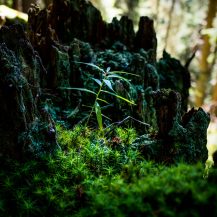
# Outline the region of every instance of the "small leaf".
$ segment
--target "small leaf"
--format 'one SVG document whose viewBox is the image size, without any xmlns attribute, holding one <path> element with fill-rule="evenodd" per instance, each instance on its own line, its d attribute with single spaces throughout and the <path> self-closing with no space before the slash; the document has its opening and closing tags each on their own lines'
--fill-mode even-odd
<svg viewBox="0 0 217 217">
<path fill-rule="evenodd" d="M 92 67 L 104 73 L 105 73 L 103 69 L 92 63 L 88 63 L 76 61 L 72 61 L 79 64 L 87 65 Z"/>
<path fill-rule="evenodd" d="M 76 108 L 71 111 L 69 115 L 67 115 L 67 118 L 74 117 L 75 117 L 75 116 L 79 111 L 79 107 L 77 106 Z"/>
<path fill-rule="evenodd" d="M 98 125 L 100 130 L 103 130 L 102 117 L 101 108 L 99 104 L 97 103 L 99 102 L 95 102 L 95 109 Z"/>
<path fill-rule="evenodd" d="M 111 71 L 107 73 L 110 74 L 126 74 L 135 76 L 139 77 L 141 76 L 133 73 L 132 73 L 120 71 Z"/>
<path fill-rule="evenodd" d="M 134 102 L 127 99 L 121 96 L 111 92 L 103 90 L 100 90 L 103 92 L 114 96 L 123 100 L 124 101 L 125 101 L 130 104 L 135 105 L 136 105 Z"/>
<path fill-rule="evenodd" d="M 115 74 L 107 76 L 109 78 L 117 78 L 124 81 L 130 85 L 131 86 L 132 85 L 129 80 L 121 76 Z"/>
<path fill-rule="evenodd" d="M 102 116 L 111 121 L 113 120 L 107 116 L 102 114 Z"/>
<path fill-rule="evenodd" d="M 100 101 L 101 101 L 107 104 L 109 104 L 106 100 L 99 98 L 96 99 Z"/>
<path fill-rule="evenodd" d="M 110 71 L 111 67 L 107 67 L 106 72 L 107 73 Z"/>
<path fill-rule="evenodd" d="M 115 92 L 113 89 L 112 85 L 110 81 L 106 79 L 103 79 L 104 82 L 109 89 Z"/>
<path fill-rule="evenodd" d="M 95 95 L 96 95 L 96 93 L 88 89 L 84 88 L 79 88 L 65 87 L 59 87 L 59 89 L 73 90 L 83 91 L 86 92 L 91 93 Z"/>
<path fill-rule="evenodd" d="M 99 84 L 100 87 L 102 84 L 102 82 L 98 79 L 92 78 L 92 80 L 93 80 L 98 84 Z"/>
</svg>

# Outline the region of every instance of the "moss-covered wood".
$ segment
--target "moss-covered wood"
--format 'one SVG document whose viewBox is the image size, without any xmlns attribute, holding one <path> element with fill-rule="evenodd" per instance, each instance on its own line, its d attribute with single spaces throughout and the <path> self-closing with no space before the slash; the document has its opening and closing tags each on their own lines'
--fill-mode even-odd
<svg viewBox="0 0 217 217">
<path fill-rule="evenodd" d="M 146 136 L 143 145 L 148 142 L 157 154 L 152 158 L 161 161 L 172 161 L 178 156 L 192 163 L 194 156 L 197 161 L 205 158 L 206 132 L 210 118 L 202 109 L 193 110 L 185 115 L 182 122 L 182 117 L 187 110 L 188 90 L 190 86 L 190 75 L 187 68 L 183 67 L 179 61 L 170 57 L 165 51 L 162 59 L 157 63 L 156 58 L 157 41 L 152 19 L 146 17 L 140 17 L 138 32 L 134 31 L 132 21 L 125 16 L 119 20 L 115 18 L 110 24 L 103 21 L 100 13 L 89 1 L 79 0 L 57 0 L 47 9 L 41 10 L 36 6 L 32 6 L 29 11 L 28 29 L 26 33 L 18 26 L 3 27 L 0 34 L 1 50 L 1 88 L 2 114 L 8 114 L 1 117 L 0 131 L 3 138 L 2 143 L 3 149 L 2 154 L 16 153 L 20 156 L 24 153 L 29 151 L 37 155 L 53 152 L 58 146 L 56 142 L 55 125 L 48 111 L 52 112 L 56 118 L 66 121 L 72 125 L 86 119 L 85 116 L 88 111 L 84 105 L 91 106 L 95 99 L 86 93 L 71 90 L 70 88 L 86 88 L 95 91 L 98 87 L 93 79 L 102 79 L 100 72 L 109 68 L 113 71 L 120 71 L 135 74 L 135 76 L 125 75 L 130 82 L 126 83 L 123 79 L 115 78 L 111 81 L 115 92 L 129 100 L 134 100 L 136 105 L 132 106 L 112 96 L 102 96 L 103 100 L 107 100 L 112 103 L 103 107 L 103 113 L 110 118 L 107 125 L 122 120 L 128 116 L 134 117 L 139 121 L 147 123 L 144 125 L 130 123 Z M 148 134 L 148 125 L 156 132 L 154 140 Z M 93 128 L 97 125 L 92 118 L 89 123 Z M 98 70 L 90 65 L 101 67 L 102 71 Z M 199 137 L 194 136 L 200 131 Z M 150 152 L 143 152 L 145 156 Z"/>
<path fill-rule="evenodd" d="M 0 107 L 0 144 L 1 148 L 0 153 L 2 155 L 7 155 L 11 157 L 20 158 L 27 154 L 32 154 L 38 156 L 40 156 L 48 152 L 52 153 L 57 147 L 55 126 L 46 110 L 40 107 L 40 99 L 41 95 L 40 80 L 46 72 L 37 53 L 33 49 L 31 44 L 26 37 L 24 31 L 21 26 L 17 25 L 18 26 L 4 27 L 0 30 L 0 99 L 1 106 Z"/>
</svg>

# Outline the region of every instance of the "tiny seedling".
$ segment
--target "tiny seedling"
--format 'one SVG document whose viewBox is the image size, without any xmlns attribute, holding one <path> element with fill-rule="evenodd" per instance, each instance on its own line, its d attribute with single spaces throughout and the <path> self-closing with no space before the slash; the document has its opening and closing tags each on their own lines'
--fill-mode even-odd
<svg viewBox="0 0 217 217">
<path fill-rule="evenodd" d="M 85 126 L 87 126 L 92 115 L 95 112 L 98 125 L 100 132 L 104 131 L 103 130 L 103 123 L 102 119 L 103 115 L 104 117 L 106 116 L 102 114 L 102 110 L 99 102 L 103 102 L 107 104 L 109 104 L 108 102 L 100 97 L 103 94 L 108 94 L 120 99 L 130 104 L 131 105 L 136 105 L 133 101 L 121 96 L 117 94 L 113 88 L 112 83 L 112 79 L 115 78 L 124 81 L 130 85 L 131 85 L 129 80 L 121 75 L 124 74 L 132 75 L 135 76 L 139 76 L 134 74 L 126 72 L 118 71 L 110 71 L 110 67 L 105 70 L 95 65 L 90 63 L 77 62 L 75 63 L 84 64 L 94 68 L 98 70 L 101 74 L 102 79 L 100 80 L 101 79 L 92 78 L 99 86 L 99 88 L 97 92 L 84 88 L 63 87 L 60 88 L 62 89 L 75 90 L 79 91 L 83 91 L 94 95 L 95 99 L 88 116 L 87 119 Z M 109 91 L 103 88 L 106 86 L 109 90 Z"/>
</svg>

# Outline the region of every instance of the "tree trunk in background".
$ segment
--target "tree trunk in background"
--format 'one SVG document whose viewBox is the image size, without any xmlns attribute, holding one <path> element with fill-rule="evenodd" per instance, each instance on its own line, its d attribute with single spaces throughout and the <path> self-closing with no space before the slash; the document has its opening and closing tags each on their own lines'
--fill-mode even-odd
<svg viewBox="0 0 217 217">
<path fill-rule="evenodd" d="M 214 52 L 214 56 L 211 66 L 211 70 L 212 72 L 217 61 L 216 58 L 217 60 L 217 38 L 216 40 L 215 48 Z M 216 82 L 212 90 L 212 101 L 216 102 L 217 100 L 217 82 Z"/>
<path fill-rule="evenodd" d="M 6 0 L 1 0 L 0 3 L 1 4 L 3 4 L 8 6 L 8 1 Z"/>
<path fill-rule="evenodd" d="M 22 11 L 22 0 L 13 0 L 12 8 L 19 11 Z"/>
<path fill-rule="evenodd" d="M 134 24 L 134 26 L 136 26 L 138 22 L 139 16 L 138 9 L 140 1 L 141 0 L 115 0 L 115 2 L 114 7 L 122 10 L 122 15 L 129 17 L 133 22 Z"/>
<path fill-rule="evenodd" d="M 155 21 L 155 29 L 157 32 L 158 24 L 159 12 L 160 4 L 160 0 L 157 0 L 156 3 L 156 8 Z"/>
<path fill-rule="evenodd" d="M 25 13 L 27 13 L 29 8 L 32 3 L 36 3 L 36 0 L 22 0 L 22 11 Z"/>
<path fill-rule="evenodd" d="M 209 37 L 208 35 L 204 35 L 203 38 L 203 44 L 201 48 L 200 65 L 200 74 L 197 83 L 197 92 L 196 96 L 195 105 L 199 107 L 200 106 L 203 104 L 205 96 L 206 96 L 206 88 L 209 81 L 210 76 L 211 72 L 209 63 L 208 63 L 207 59 L 210 53 L 210 50 L 211 46 L 209 41 Z M 217 1 L 215 0 L 209 0 L 209 5 L 207 13 L 206 24 L 206 28 L 212 28 L 213 18 L 214 20 L 215 16 L 217 9 Z"/>
<path fill-rule="evenodd" d="M 52 2 L 52 0 L 44 0 L 45 5 L 46 9 Z"/>
<path fill-rule="evenodd" d="M 133 0 L 130 0 L 126 1 L 126 2 L 128 9 L 128 11 L 126 15 L 131 19 L 133 20 L 134 24 L 135 24 L 138 19 L 139 15 L 138 13 L 138 9 L 137 9 L 139 4 L 139 0 L 135 0 L 131 1 Z"/>
<path fill-rule="evenodd" d="M 165 48 L 164 48 L 166 51 L 169 36 L 170 28 L 171 28 L 172 18 L 173 13 L 176 0 L 172 0 L 172 3 L 169 14 L 169 19 L 166 33 L 165 40 Z"/>
</svg>

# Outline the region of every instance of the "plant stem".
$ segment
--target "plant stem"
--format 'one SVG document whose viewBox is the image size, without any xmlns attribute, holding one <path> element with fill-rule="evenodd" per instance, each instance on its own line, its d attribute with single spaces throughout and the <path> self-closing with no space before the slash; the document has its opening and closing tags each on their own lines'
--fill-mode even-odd
<svg viewBox="0 0 217 217">
<path fill-rule="evenodd" d="M 104 83 L 102 80 L 102 84 L 100 86 L 99 90 L 97 94 L 93 105 L 90 113 L 86 122 L 85 127 L 86 128 L 89 122 L 91 116 L 94 110 L 95 104 L 97 101 L 99 95 L 102 89 L 103 83 Z"/>
</svg>

